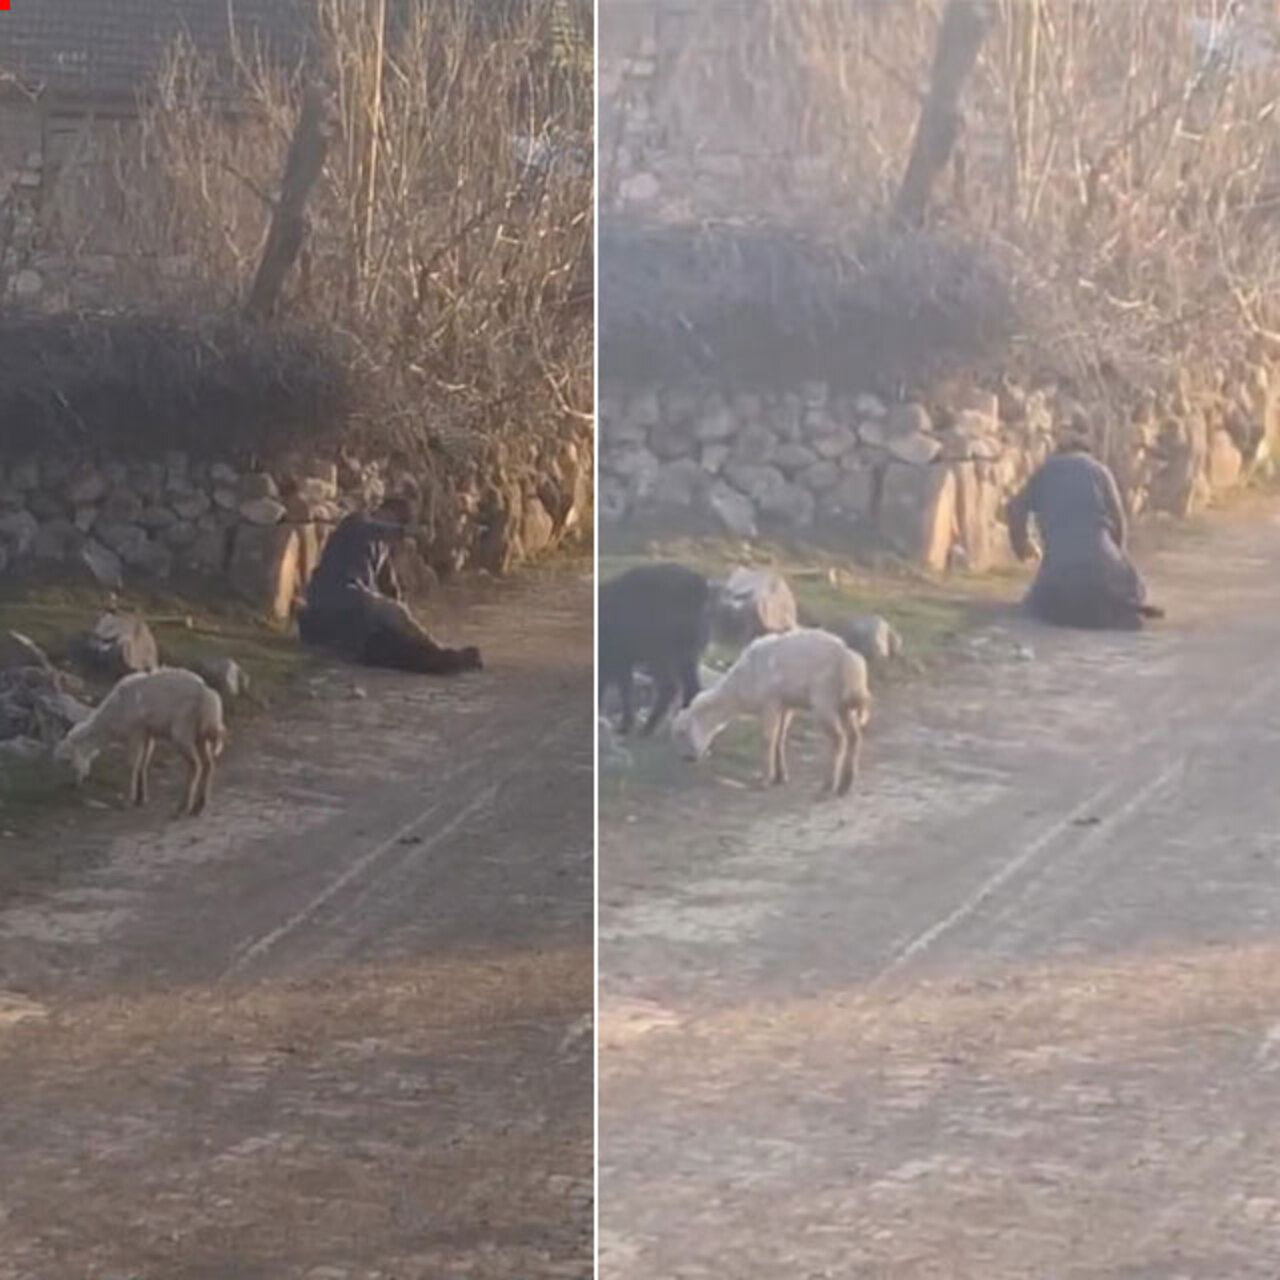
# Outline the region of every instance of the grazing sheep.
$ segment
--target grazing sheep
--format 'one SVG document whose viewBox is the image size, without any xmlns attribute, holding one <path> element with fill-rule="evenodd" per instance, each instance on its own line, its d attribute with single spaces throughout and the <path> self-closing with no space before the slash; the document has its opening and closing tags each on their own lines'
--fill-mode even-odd
<svg viewBox="0 0 1280 1280">
<path fill-rule="evenodd" d="M 769 784 L 780 785 L 787 780 L 785 745 L 791 718 L 796 710 L 812 711 L 835 746 L 832 774 L 824 792 L 846 795 L 857 775 L 862 732 L 869 720 L 870 702 L 865 658 L 848 648 L 839 637 L 820 629 L 802 628 L 753 640 L 717 684 L 699 694 L 674 720 L 671 732 L 687 759 L 703 758 L 717 734 L 733 719 L 741 715 L 761 716 L 767 744 L 766 777 Z"/>
<path fill-rule="evenodd" d="M 147 802 L 147 772 L 157 739 L 171 741 L 189 765 L 189 777 L 184 800 L 177 815 L 196 815 L 205 809 L 210 796 L 216 759 L 221 755 L 227 739 L 221 698 L 194 673 L 177 668 L 162 668 L 152 672 L 134 674 L 121 679 L 92 714 L 73 727 L 54 750 L 54 758 L 73 766 L 79 784 L 87 778 L 95 758 L 109 742 L 124 739 L 132 756 L 131 801 L 139 807 Z"/>
<path fill-rule="evenodd" d="M 710 587 L 705 576 L 676 564 L 651 564 L 630 569 L 600 588 L 598 619 L 598 665 L 600 702 L 612 686 L 618 688 L 622 705 L 621 734 L 629 733 L 633 725 L 634 677 L 637 666 L 651 671 L 656 683 L 655 699 L 641 731 L 650 735 L 679 692 L 686 707 L 699 691 L 698 661 L 709 640 Z"/>
</svg>

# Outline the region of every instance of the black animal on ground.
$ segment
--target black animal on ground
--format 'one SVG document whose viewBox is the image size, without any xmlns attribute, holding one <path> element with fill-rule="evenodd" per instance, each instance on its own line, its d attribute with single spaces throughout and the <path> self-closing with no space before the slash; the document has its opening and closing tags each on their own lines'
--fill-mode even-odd
<svg viewBox="0 0 1280 1280">
<path fill-rule="evenodd" d="M 705 576 L 678 564 L 658 563 L 629 569 L 600 587 L 598 610 L 598 677 L 601 702 L 610 687 L 618 688 L 622 705 L 621 734 L 629 733 L 634 725 L 634 672 L 639 666 L 651 674 L 656 684 L 655 699 L 641 730 L 643 737 L 651 734 L 679 692 L 683 708 L 699 693 L 698 664 L 709 641 L 712 592 Z"/>
<path fill-rule="evenodd" d="M 405 504 L 392 500 L 379 513 L 385 520 L 354 513 L 343 519 L 328 541 L 307 590 L 305 605 L 298 618 L 300 640 L 306 645 L 324 648 L 365 665 L 424 674 L 451 674 L 483 667 L 478 648 L 452 649 L 438 644 L 414 617 L 404 602 L 392 561 L 393 549 L 402 540 L 409 512 Z"/>
</svg>

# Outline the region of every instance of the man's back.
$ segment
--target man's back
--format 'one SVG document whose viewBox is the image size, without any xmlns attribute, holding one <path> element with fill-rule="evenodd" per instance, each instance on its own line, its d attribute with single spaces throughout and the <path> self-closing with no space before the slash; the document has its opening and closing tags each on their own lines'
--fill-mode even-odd
<svg viewBox="0 0 1280 1280">
<path fill-rule="evenodd" d="M 346 517 L 337 527 L 329 539 L 308 588 L 308 600 L 314 603 L 321 601 L 324 595 L 353 586 L 377 591 L 379 574 L 390 551 L 389 535 L 391 527 L 357 514 Z"/>
<path fill-rule="evenodd" d="M 1028 513 L 1035 516 L 1045 547 L 1046 556 L 1069 555 L 1094 549 L 1099 538 L 1108 538 L 1118 549 L 1123 548 L 1126 535 L 1124 514 L 1114 478 L 1104 465 L 1085 453 L 1062 453 L 1050 457 L 1031 479 L 1026 496 Z"/>
</svg>

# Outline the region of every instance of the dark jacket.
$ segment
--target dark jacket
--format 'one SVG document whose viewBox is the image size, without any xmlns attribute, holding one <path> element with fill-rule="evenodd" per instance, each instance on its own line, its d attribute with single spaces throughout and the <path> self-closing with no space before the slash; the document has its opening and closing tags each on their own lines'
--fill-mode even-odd
<svg viewBox="0 0 1280 1280">
<path fill-rule="evenodd" d="M 1009 506 L 1009 528 L 1014 551 L 1023 560 L 1031 554 L 1027 523 L 1034 516 L 1043 546 L 1043 560 L 1026 601 L 1032 612 L 1048 621 L 1066 625 L 1090 627 L 1127 627 L 1137 625 L 1146 597 L 1145 586 L 1125 551 L 1127 524 L 1118 488 L 1110 469 L 1085 453 L 1062 453 L 1047 459 Z"/>
<path fill-rule="evenodd" d="M 366 516 L 351 514 L 341 522 L 327 541 L 319 563 L 308 585 L 306 600 L 309 610 L 340 606 L 353 589 L 385 595 L 398 600 L 402 594 L 391 559 L 394 546 L 402 534 L 399 526 L 376 521 Z"/>
</svg>

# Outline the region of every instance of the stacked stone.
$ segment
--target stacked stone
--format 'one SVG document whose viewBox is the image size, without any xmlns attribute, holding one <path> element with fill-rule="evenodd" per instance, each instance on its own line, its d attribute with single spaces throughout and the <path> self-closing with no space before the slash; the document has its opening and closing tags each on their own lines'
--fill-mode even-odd
<svg viewBox="0 0 1280 1280">
<path fill-rule="evenodd" d="M 886 546 L 931 570 L 960 565 L 982 572 L 1009 557 L 1003 512 L 1006 501 L 1048 455 L 1057 434 L 1083 423 L 1116 473 L 1133 515 L 1151 508 L 1184 517 L 1256 474 L 1270 474 L 1280 442 L 1280 388 L 1266 366 L 1243 366 L 1194 378 L 1184 372 L 1173 390 L 1140 394 L 1128 410 L 1092 411 L 1052 386 L 1029 391 L 1006 380 L 998 393 L 970 388 L 939 390 L 931 403 L 887 401 L 872 393 L 836 394 L 823 382 L 770 394 L 677 390 L 636 392 L 624 400 L 602 400 L 601 518 L 613 523 L 679 511 L 736 536 L 751 538 L 770 529 L 797 532 L 819 529 L 846 535 L 857 544 Z M 1107 429 L 1118 412 L 1122 423 Z"/>
<path fill-rule="evenodd" d="M 539 449 L 519 465 L 494 459 L 445 478 L 416 475 L 410 467 L 384 458 L 358 459 L 345 450 L 337 457 L 290 458 L 268 470 L 240 470 L 224 462 L 201 463 L 178 451 L 152 462 L 101 461 L 47 456 L 0 462 L 0 574 L 17 563 L 84 568 L 105 586 L 116 587 L 133 575 L 162 580 L 188 572 L 225 579 L 235 591 L 282 619 L 309 578 L 331 528 L 351 511 L 374 508 L 389 491 L 412 490 L 424 499 L 422 523 L 413 540 L 420 560 L 441 572 L 483 567 L 501 571 L 551 550 L 588 521 L 594 493 L 590 442 L 562 440 Z"/>
<path fill-rule="evenodd" d="M 917 402 L 887 403 L 874 394 L 833 394 L 825 383 L 814 383 L 776 395 L 671 392 L 635 394 L 622 404 L 601 404 L 603 451 L 600 502 L 602 519 L 617 521 L 655 508 L 699 509 L 736 536 L 752 537 L 768 526 L 792 529 L 844 528 L 857 535 L 873 536 L 931 567 L 945 568 L 959 547 L 974 568 L 989 567 L 999 551 L 994 526 L 1003 497 L 1028 474 L 1029 465 L 1047 453 L 1053 424 L 1047 414 L 1030 414 L 1021 441 L 1002 429 L 996 396 L 973 394 L 935 418 Z"/>
</svg>

